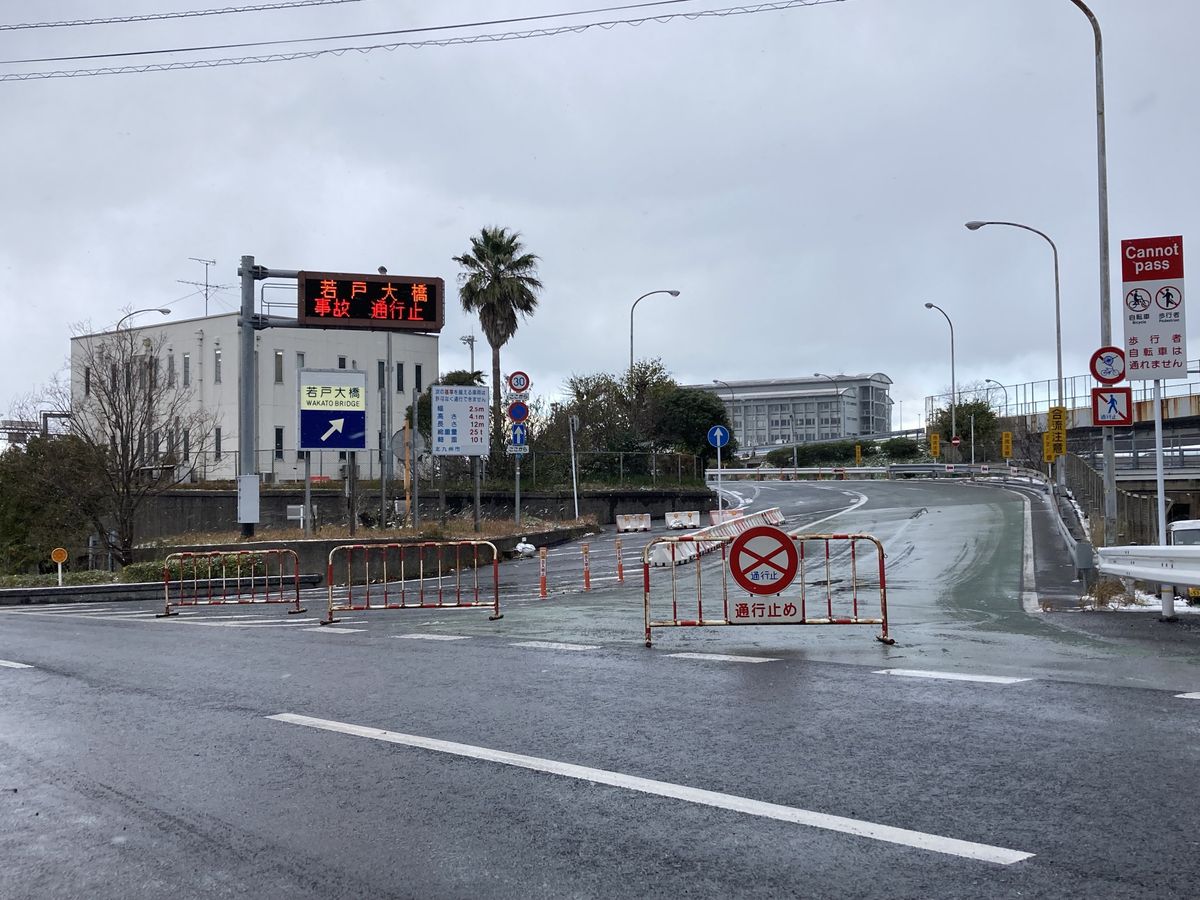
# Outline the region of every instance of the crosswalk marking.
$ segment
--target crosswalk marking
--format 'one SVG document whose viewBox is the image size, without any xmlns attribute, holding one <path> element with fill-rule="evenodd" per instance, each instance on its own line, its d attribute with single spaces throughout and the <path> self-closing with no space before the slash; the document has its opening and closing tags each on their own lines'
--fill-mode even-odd
<svg viewBox="0 0 1200 900">
<path fill-rule="evenodd" d="M 367 630 L 360 628 L 350 628 L 331 626 L 317 626 L 304 628 L 303 630 L 307 631 L 338 634 L 358 633 Z"/>
<path fill-rule="evenodd" d="M 31 669 L 35 667 L 30 665 L 8 660 L 0 660 L 0 667 L 19 669 Z"/>
<path fill-rule="evenodd" d="M 750 656 L 704 653 L 681 652 L 681 653 L 666 654 L 672 658 L 735 662 L 754 663 L 765 663 L 779 660 L 778 658 L 756 657 Z"/>
<path fill-rule="evenodd" d="M 394 635 L 394 637 L 401 639 L 410 639 L 436 641 L 457 641 L 470 639 L 469 636 L 426 633 L 426 634 L 413 633 L 409 634 Z"/>
<path fill-rule="evenodd" d="M 874 674 L 891 675 L 895 676 L 975 682 L 998 684 L 1014 684 L 1033 680 L 1032 678 L 982 675 L 921 670 L 897 669 L 885 669 L 872 672 Z"/>
<path fill-rule="evenodd" d="M 599 645 L 589 645 L 544 641 L 533 640 L 513 643 L 509 646 L 528 648 L 541 649 L 548 649 L 572 651 L 583 651 L 599 649 Z"/>
</svg>

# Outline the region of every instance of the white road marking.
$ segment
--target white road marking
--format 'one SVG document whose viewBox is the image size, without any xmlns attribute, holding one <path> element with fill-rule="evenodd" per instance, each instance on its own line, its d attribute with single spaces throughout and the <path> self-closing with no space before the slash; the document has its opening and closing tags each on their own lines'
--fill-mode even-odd
<svg viewBox="0 0 1200 900">
<path fill-rule="evenodd" d="M 1200 692 L 1188 692 L 1175 695 L 1176 698 L 1198 700 L 1200 700 Z"/>
<path fill-rule="evenodd" d="M 401 639 L 408 639 L 438 641 L 449 641 L 468 640 L 470 636 L 433 634 L 432 633 L 424 634 L 413 633 L 413 634 L 394 635 L 394 637 Z"/>
<path fill-rule="evenodd" d="M 764 663 L 774 661 L 780 661 L 776 658 L 754 657 L 750 656 L 698 653 L 680 652 L 666 655 L 673 658 L 707 660 L 716 661 L 742 662 L 751 663 Z"/>
<path fill-rule="evenodd" d="M 348 628 L 332 626 L 316 626 L 303 629 L 307 631 L 339 634 L 354 633 L 364 632 L 367 629 L 355 628 Z"/>
<path fill-rule="evenodd" d="M 487 748 L 288 713 L 265 717 L 276 721 L 526 769 L 742 813 L 984 862 L 1008 865 L 1033 857 L 1031 853 L 957 839 L 761 801 L 743 797 L 610 771 Z"/>
<path fill-rule="evenodd" d="M 0 660 L 0 667 L 3 667 L 17 669 L 29 669 L 34 668 L 33 666 L 13 661 L 4 660 Z"/>
<path fill-rule="evenodd" d="M 176 620 L 183 624 L 211 627 L 219 627 L 253 629 L 298 627 L 319 622 L 318 618 L 306 618 L 302 619 L 293 619 L 285 621 L 279 620 L 267 620 L 247 622 L 243 621 L 219 622 L 209 622 L 197 620 Z"/>
<path fill-rule="evenodd" d="M 534 640 L 514 643 L 509 646 L 543 649 L 563 650 L 570 651 L 582 651 L 599 649 L 599 645 L 587 645 Z"/>
<path fill-rule="evenodd" d="M 1013 684 L 1033 680 L 1031 678 L 1000 676 L 981 675 L 921 670 L 896 669 L 875 670 L 872 674 L 892 675 L 897 676 L 988 683 L 999 684 Z"/>
<path fill-rule="evenodd" d="M 802 526 L 790 529 L 790 533 L 798 533 L 811 531 L 814 526 L 857 509 L 863 505 L 868 501 L 868 497 L 864 494 L 854 491 L 840 491 L 843 493 L 860 498 L 853 504 L 825 517 L 806 523 Z"/>
</svg>

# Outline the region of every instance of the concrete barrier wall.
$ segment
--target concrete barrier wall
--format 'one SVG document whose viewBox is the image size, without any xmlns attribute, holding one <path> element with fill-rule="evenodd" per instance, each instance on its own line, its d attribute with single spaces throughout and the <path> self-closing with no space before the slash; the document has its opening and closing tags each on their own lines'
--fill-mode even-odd
<svg viewBox="0 0 1200 900">
<path fill-rule="evenodd" d="M 689 535 L 696 540 L 682 542 L 668 541 L 654 544 L 649 555 L 649 563 L 654 566 L 679 565 L 711 552 L 721 546 L 722 540 L 732 538 L 758 525 L 782 525 L 786 520 L 779 508 L 771 508 L 733 518 L 725 522 L 701 529 Z M 718 540 L 704 540 L 711 537 Z"/>
</svg>

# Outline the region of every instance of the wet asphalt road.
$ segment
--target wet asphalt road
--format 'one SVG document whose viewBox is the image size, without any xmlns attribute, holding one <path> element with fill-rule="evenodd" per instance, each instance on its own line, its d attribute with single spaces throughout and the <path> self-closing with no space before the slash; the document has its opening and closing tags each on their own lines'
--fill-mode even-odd
<svg viewBox="0 0 1200 900">
<path fill-rule="evenodd" d="M 143 602 L 0 610 L 0 659 L 30 668 L 0 667 L 0 897 L 973 897 L 1190 897 L 1200 881 L 1196 803 L 1200 701 L 1176 695 L 1200 690 L 1195 629 L 1160 625 L 1148 614 L 1042 613 L 1040 598 L 1070 599 L 1071 575 L 1045 531 L 1037 499 L 1009 489 L 956 484 L 844 482 L 821 485 L 757 483 L 731 486 L 751 508 L 779 505 L 792 528 L 871 531 L 887 546 L 893 648 L 874 642 L 871 627 L 663 629 L 643 648 L 640 573 L 627 561 L 626 584 L 616 584 L 612 534 L 592 537 L 593 591 L 581 592 L 577 545 L 558 549 L 549 560 L 550 600 L 537 600 L 537 560 L 503 565 L 504 619 L 492 623 L 481 610 L 348 612 L 336 630 L 318 628 L 312 596 L 308 616 L 288 618 L 280 608 L 225 607 L 160 621 Z M 942 674 L 935 678 L 877 674 L 887 668 Z M 1027 526 L 1036 551 L 1025 557 Z"/>
</svg>

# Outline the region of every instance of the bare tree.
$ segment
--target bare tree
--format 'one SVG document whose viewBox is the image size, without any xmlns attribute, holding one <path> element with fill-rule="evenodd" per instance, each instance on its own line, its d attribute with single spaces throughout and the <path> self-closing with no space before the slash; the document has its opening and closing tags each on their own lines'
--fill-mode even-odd
<svg viewBox="0 0 1200 900">
<path fill-rule="evenodd" d="M 84 334 L 78 326 L 73 340 L 70 378 L 52 383 L 42 404 L 52 416 L 60 417 L 67 431 L 83 448 L 81 465 L 87 470 L 78 474 L 100 501 L 89 505 L 89 515 L 98 533 L 123 565 L 132 562 L 136 515 L 147 499 L 190 479 L 194 462 L 207 450 L 217 421 L 195 401 L 191 387 L 184 384 L 161 354 L 165 338 L 151 339 L 134 328 L 99 334 Z"/>
</svg>

